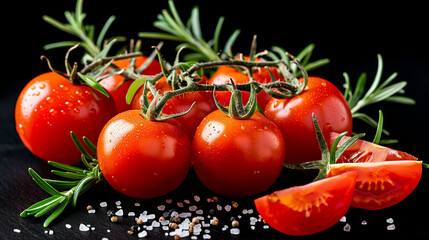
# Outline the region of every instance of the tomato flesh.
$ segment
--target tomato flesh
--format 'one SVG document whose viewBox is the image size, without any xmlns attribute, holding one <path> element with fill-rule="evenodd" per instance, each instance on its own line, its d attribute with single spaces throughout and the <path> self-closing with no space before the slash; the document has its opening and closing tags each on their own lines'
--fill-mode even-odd
<svg viewBox="0 0 429 240">
<path fill-rule="evenodd" d="M 97 141 L 100 132 L 106 122 L 116 114 L 116 109 L 115 104 L 111 98 L 108 98 L 87 86 L 79 85 L 74 85 L 65 78 L 57 73 L 50 72 L 39 75 L 26 85 L 20 94 L 16 104 L 15 113 L 16 130 L 25 146 L 34 154 L 40 158 L 47 161 L 54 161 L 65 164 L 72 164 L 81 162 L 81 154 L 73 142 L 70 136 L 70 131 L 73 131 L 79 138 L 86 137 L 93 142 Z"/>
<path fill-rule="evenodd" d="M 387 161 L 383 162 L 361 163 L 353 163 L 335 164 L 331 165 L 327 177 L 336 176 L 345 172 L 356 172 L 357 174 L 354 197 L 351 205 L 357 208 L 376 210 L 385 208 L 397 204 L 407 197 L 415 188 L 418 184 L 422 174 L 422 166 L 420 162 L 416 161 Z"/>
<path fill-rule="evenodd" d="M 345 214 L 348 210 L 352 201 L 356 178 L 356 173 L 352 172 L 348 172 L 337 176 L 321 180 L 304 185 L 284 189 L 256 199 L 255 203 L 257 210 L 264 220 L 273 228 L 283 233 L 290 235 L 310 235 L 324 230 L 336 224 Z"/>
<path fill-rule="evenodd" d="M 170 192 L 179 186 L 185 178 L 190 167 L 191 146 L 189 138 L 174 119 L 161 122 L 147 120 L 141 115 L 141 111 L 137 110 L 128 110 L 117 115 L 106 124 L 101 133 L 97 146 L 97 155 L 101 171 L 108 182 L 114 189 L 128 196 L 138 198 L 152 198 L 164 195 Z"/>
<path fill-rule="evenodd" d="M 249 119 L 245 120 L 240 120 L 231 118 L 219 110 L 216 110 L 205 117 L 197 129 L 193 141 L 194 162 L 193 167 L 198 177 L 205 186 L 214 192 L 221 195 L 231 197 L 246 197 L 254 195 L 266 190 L 272 185 L 279 175 L 283 167 L 284 151 L 284 142 L 280 131 L 275 124 L 264 117 L 261 113 L 257 112 Z"/>
<path fill-rule="evenodd" d="M 408 153 L 396 150 L 370 142 L 360 139 L 359 139 L 354 143 L 337 159 L 336 163 L 348 163 L 371 162 L 387 161 L 402 160 L 417 160 L 417 158 Z M 337 133 L 331 133 L 329 139 L 328 143 L 330 148 L 339 134 Z M 339 146 L 345 142 L 349 137 L 345 135 L 340 141 L 338 145 Z"/>
</svg>

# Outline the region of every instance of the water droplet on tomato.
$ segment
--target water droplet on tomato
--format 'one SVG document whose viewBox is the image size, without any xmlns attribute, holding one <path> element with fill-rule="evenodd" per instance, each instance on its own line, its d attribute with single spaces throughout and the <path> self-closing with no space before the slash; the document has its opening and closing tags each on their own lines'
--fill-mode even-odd
<svg viewBox="0 0 429 240">
<path fill-rule="evenodd" d="M 77 113 L 76 114 L 80 113 L 80 109 L 78 108 L 73 108 L 73 112 Z"/>
<path fill-rule="evenodd" d="M 89 114 L 92 115 L 96 114 L 96 112 L 97 112 L 95 108 L 91 108 L 89 111 Z"/>
<path fill-rule="evenodd" d="M 33 85 L 30 89 L 33 90 L 37 89 L 35 88 L 37 87 Z"/>
<path fill-rule="evenodd" d="M 47 86 L 43 83 L 41 83 L 39 86 L 40 89 L 43 89 Z"/>
<path fill-rule="evenodd" d="M 243 130 L 245 130 L 245 126 L 242 125 L 241 128 Z"/>
<path fill-rule="evenodd" d="M 24 135 L 25 132 L 22 124 L 19 124 L 18 127 L 18 132 L 21 136 L 25 136 Z"/>
<path fill-rule="evenodd" d="M 253 173 L 255 175 L 259 174 L 260 172 L 260 170 L 254 170 Z"/>
</svg>

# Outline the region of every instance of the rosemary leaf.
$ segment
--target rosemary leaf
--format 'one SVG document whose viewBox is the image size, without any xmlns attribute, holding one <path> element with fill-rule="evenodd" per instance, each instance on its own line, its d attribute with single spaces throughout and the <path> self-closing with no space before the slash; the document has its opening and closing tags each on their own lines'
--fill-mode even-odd
<svg viewBox="0 0 429 240">
<path fill-rule="evenodd" d="M 37 218 L 38 218 L 44 215 L 56 207 L 65 200 L 66 196 L 61 196 L 63 197 L 60 197 L 54 202 L 48 205 L 40 211 L 35 214 L 34 216 Z"/>
<path fill-rule="evenodd" d="M 71 179 L 75 179 L 80 180 L 87 176 L 86 174 L 81 174 L 69 172 L 65 172 L 56 170 L 51 170 L 52 173 L 58 176 Z"/>
<path fill-rule="evenodd" d="M 84 173 L 85 170 L 84 169 L 72 166 L 63 164 L 56 162 L 52 161 L 48 161 L 48 164 L 56 168 L 66 171 L 78 173 Z"/>
<path fill-rule="evenodd" d="M 71 198 L 70 196 L 67 196 L 65 200 L 65 201 L 62 202 L 58 207 L 45 221 L 43 225 L 45 228 L 49 226 L 51 222 L 57 218 L 64 210 L 70 202 Z"/>
<path fill-rule="evenodd" d="M 59 192 L 48 183 L 36 173 L 33 169 L 29 168 L 28 170 L 34 181 L 44 190 L 48 193 L 55 196 L 63 196 L 65 195 Z"/>
</svg>

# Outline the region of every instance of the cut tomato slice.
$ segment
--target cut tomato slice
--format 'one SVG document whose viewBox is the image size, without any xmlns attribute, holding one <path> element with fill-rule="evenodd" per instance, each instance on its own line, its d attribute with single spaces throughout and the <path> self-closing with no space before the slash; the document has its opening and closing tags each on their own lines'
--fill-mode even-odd
<svg viewBox="0 0 429 240">
<path fill-rule="evenodd" d="M 386 147 L 370 142 L 360 139 L 359 139 L 353 144 L 337 159 L 336 163 L 346 163 L 369 162 L 394 161 L 395 160 L 418 160 L 417 158 L 405 152 L 399 151 Z M 330 138 L 328 142 L 330 148 L 339 134 L 337 133 L 331 133 Z M 344 136 L 340 141 L 338 145 L 339 146 L 345 142 L 350 137 Z"/>
<path fill-rule="evenodd" d="M 419 183 L 422 173 L 422 166 L 420 161 L 387 161 L 383 162 L 361 163 L 351 163 L 335 164 L 331 165 L 327 177 L 337 176 L 343 174 L 346 172 L 357 172 L 355 190 L 352 203 L 353 207 L 372 210 L 376 210 L 388 207 L 397 204 L 409 195 Z"/>
<path fill-rule="evenodd" d="M 255 203 L 257 210 L 264 220 L 273 228 L 283 233 L 290 235 L 310 235 L 324 230 L 332 226 L 340 220 L 345 214 L 349 208 L 352 200 L 356 179 L 356 172 L 349 172 L 333 177 L 320 180 L 305 185 L 284 189 L 256 199 Z"/>
</svg>

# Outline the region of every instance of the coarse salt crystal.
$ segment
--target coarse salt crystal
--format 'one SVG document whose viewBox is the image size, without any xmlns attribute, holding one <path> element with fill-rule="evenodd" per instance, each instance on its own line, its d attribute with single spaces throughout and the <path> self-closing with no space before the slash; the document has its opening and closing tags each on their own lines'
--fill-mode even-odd
<svg viewBox="0 0 429 240">
<path fill-rule="evenodd" d="M 347 223 L 343 228 L 344 231 L 346 232 L 350 232 L 351 228 L 350 224 Z"/>
<path fill-rule="evenodd" d="M 394 224 L 391 224 L 387 226 L 387 230 L 395 230 L 395 228 L 396 228 Z"/>
<path fill-rule="evenodd" d="M 346 217 L 344 215 L 340 220 L 340 222 L 346 222 Z"/>
<path fill-rule="evenodd" d="M 147 231 L 144 230 L 142 231 L 139 233 L 138 232 L 138 237 L 141 238 L 146 237 L 148 235 Z"/>
<path fill-rule="evenodd" d="M 130 212 L 129 211 L 128 216 L 135 216 L 135 213 L 134 212 Z"/>
<path fill-rule="evenodd" d="M 231 206 L 229 205 L 227 205 L 224 207 L 225 211 L 229 212 L 231 210 Z"/>
<path fill-rule="evenodd" d="M 255 230 L 255 226 L 251 226 L 251 229 L 254 230 Z"/>
<path fill-rule="evenodd" d="M 196 214 L 202 215 L 203 214 L 203 210 L 200 209 L 196 211 Z"/>
<path fill-rule="evenodd" d="M 49 230 L 49 235 L 51 235 L 55 232 L 53 230 Z"/>
<path fill-rule="evenodd" d="M 179 236 L 182 238 L 188 237 L 190 233 L 188 232 L 190 231 L 182 231 Z"/>
<path fill-rule="evenodd" d="M 108 238 L 104 237 L 103 236 L 102 240 L 108 240 Z"/>
<path fill-rule="evenodd" d="M 255 225 L 258 220 L 256 217 L 250 217 L 250 225 Z"/>
<path fill-rule="evenodd" d="M 253 214 L 254 210 L 253 212 L 253 209 L 248 209 L 247 212 L 249 214 Z"/>
<path fill-rule="evenodd" d="M 169 227 L 164 225 L 162 228 L 164 231 L 168 231 L 169 229 Z"/>
<path fill-rule="evenodd" d="M 264 225 L 263 227 L 264 229 L 268 229 L 269 227 L 269 225 Z"/>
<path fill-rule="evenodd" d="M 124 213 L 122 209 L 121 209 L 117 211 L 116 211 L 115 215 L 118 216 L 123 216 L 123 212 Z"/>
<path fill-rule="evenodd" d="M 218 205 L 217 206 L 217 210 L 220 211 L 222 210 L 222 206 Z"/>
<path fill-rule="evenodd" d="M 198 239 L 198 237 L 196 236 L 191 236 L 191 239 L 194 240 Z"/>
<path fill-rule="evenodd" d="M 201 201 L 200 200 L 200 197 L 197 195 L 194 196 L 194 201 L 197 202 Z"/>
<path fill-rule="evenodd" d="M 72 227 L 70 224 L 65 224 L 65 227 L 69 229 Z"/>
<path fill-rule="evenodd" d="M 95 229 L 95 227 L 91 227 L 91 230 L 94 231 Z"/>
<path fill-rule="evenodd" d="M 93 214 L 97 211 L 95 209 L 91 209 L 89 210 L 88 211 L 89 214 Z"/>
<path fill-rule="evenodd" d="M 79 226 L 79 230 L 82 231 L 89 231 L 89 226 L 88 228 L 85 224 L 81 223 Z"/>
<path fill-rule="evenodd" d="M 164 206 L 166 205 L 160 205 L 156 208 L 160 211 L 164 211 L 166 207 Z"/>
<path fill-rule="evenodd" d="M 107 202 L 100 202 L 100 207 L 107 207 Z"/>
<path fill-rule="evenodd" d="M 204 234 L 203 237 L 203 239 L 211 239 L 211 235 L 207 234 Z"/>
<path fill-rule="evenodd" d="M 240 229 L 238 228 L 231 228 L 230 231 L 231 234 L 236 235 L 240 234 Z"/>
<path fill-rule="evenodd" d="M 363 225 L 367 225 L 367 221 L 364 220 L 360 223 Z"/>
<path fill-rule="evenodd" d="M 121 201 L 116 201 L 115 204 L 118 205 L 116 206 L 121 205 Z"/>
<path fill-rule="evenodd" d="M 385 220 L 387 221 L 385 222 L 389 223 L 393 223 L 394 222 L 393 218 L 389 218 Z"/>
<path fill-rule="evenodd" d="M 184 203 L 189 204 L 190 204 L 190 201 L 186 199 L 185 198 Z"/>
<path fill-rule="evenodd" d="M 139 207 L 140 205 L 141 204 L 137 202 L 133 204 L 135 205 L 133 206 Z"/>
<path fill-rule="evenodd" d="M 181 202 L 177 202 L 177 206 L 182 208 L 183 207 L 184 207 L 183 203 Z"/>
<path fill-rule="evenodd" d="M 170 204 L 171 202 L 172 204 L 172 199 L 166 199 L 166 203 Z"/>
<path fill-rule="evenodd" d="M 13 231 L 16 233 L 20 233 L 22 231 L 19 229 L 14 229 Z"/>
<path fill-rule="evenodd" d="M 153 221 L 151 225 L 153 227 L 160 227 L 161 223 L 160 225 L 160 222 L 156 221 Z"/>
<path fill-rule="evenodd" d="M 197 206 L 193 205 L 191 206 L 189 206 L 189 211 L 196 211 L 197 210 Z"/>
</svg>

